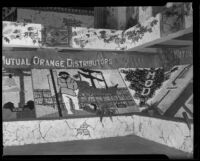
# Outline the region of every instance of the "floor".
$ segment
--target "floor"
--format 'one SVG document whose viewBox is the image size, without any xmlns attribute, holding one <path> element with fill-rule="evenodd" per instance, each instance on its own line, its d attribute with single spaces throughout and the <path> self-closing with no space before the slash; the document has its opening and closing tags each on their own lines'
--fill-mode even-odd
<svg viewBox="0 0 200 161">
<path fill-rule="evenodd" d="M 54 143 L 36 144 L 20 146 L 14 146 L 4 147 L 3 152 L 4 155 L 88 155 L 103 155 L 114 154 L 112 155 L 121 154 L 164 154 L 170 158 L 180 159 L 191 158 L 193 154 L 186 153 L 173 148 L 168 147 L 158 143 L 147 140 L 137 136 L 131 135 L 129 136 L 117 137 L 101 139 L 89 140 L 85 140 L 73 141 Z"/>
</svg>

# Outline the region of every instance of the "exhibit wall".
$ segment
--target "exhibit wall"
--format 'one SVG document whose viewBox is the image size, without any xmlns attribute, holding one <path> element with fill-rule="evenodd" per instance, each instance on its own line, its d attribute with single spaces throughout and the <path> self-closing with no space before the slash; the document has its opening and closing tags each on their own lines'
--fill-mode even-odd
<svg viewBox="0 0 200 161">
<path fill-rule="evenodd" d="M 118 54 L 120 56 L 114 58 L 112 52 L 105 55 L 101 53 L 92 53 L 94 59 L 89 58 L 89 60 L 79 54 L 80 58 L 68 55 L 67 60 L 65 55 L 58 57 L 52 54 L 45 52 L 39 58 L 40 53 L 36 52 L 33 58 L 29 52 L 19 52 L 22 57 L 12 55 L 9 51 L 3 57 L 3 63 L 5 68 L 3 68 L 3 99 L 2 103 L 4 120 L 18 120 L 28 118 L 33 119 L 42 118 L 76 117 L 89 116 L 99 116 L 132 113 L 144 113 L 149 109 L 154 110 L 154 114 L 163 116 L 184 118 L 182 114 L 185 111 L 191 120 L 193 117 L 193 104 L 190 100 L 193 94 L 192 84 L 193 76 L 193 67 L 191 64 L 185 65 L 177 65 L 166 71 L 163 67 L 157 67 L 145 68 L 139 67 L 146 62 L 146 58 L 155 59 L 155 54 L 146 56 L 142 55 L 138 56 L 132 56 L 128 55 L 129 60 L 124 56 L 125 59 L 121 59 L 121 63 L 126 62 L 123 66 L 126 68 L 119 68 L 117 63 L 122 55 Z M 186 90 L 187 95 L 186 100 L 190 101 L 189 109 L 184 106 L 185 102 L 181 100 L 181 102 L 176 99 Z M 45 53 L 50 55 L 45 60 Z M 127 68 L 126 66 L 135 66 L 135 68 Z M 179 104 L 173 105 L 176 100 Z M 149 66 L 153 66 L 153 60 Z M 66 58 L 61 60 L 62 56 Z M 160 65 L 158 61 L 157 66 Z M 173 108 L 170 106 L 177 106 Z M 97 59 L 101 56 L 101 59 Z"/>
</svg>

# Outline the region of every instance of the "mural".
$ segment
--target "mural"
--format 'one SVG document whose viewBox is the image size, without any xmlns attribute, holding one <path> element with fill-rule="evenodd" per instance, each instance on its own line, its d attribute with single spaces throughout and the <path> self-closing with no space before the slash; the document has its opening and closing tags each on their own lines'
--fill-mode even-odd
<svg viewBox="0 0 200 161">
<path fill-rule="evenodd" d="M 193 105 L 192 101 L 193 89 L 193 85 L 191 82 L 193 79 L 193 67 L 190 63 L 189 65 L 181 65 L 175 66 L 169 70 L 167 72 L 161 68 L 147 69 L 149 68 L 137 68 L 119 69 L 120 73 L 133 97 L 136 104 L 140 106 L 140 112 L 153 112 L 154 114 L 174 118 L 174 117 L 185 118 L 193 119 Z M 184 111 L 187 114 L 183 114 Z"/>
<path fill-rule="evenodd" d="M 105 114 L 113 114 L 119 112 L 137 111 L 137 108 L 131 107 L 135 104 L 126 87 L 122 80 L 117 70 L 94 70 L 82 68 L 78 69 L 58 69 L 53 71 L 53 78 L 55 82 L 55 88 L 53 85 L 50 75 L 49 70 L 33 70 L 33 83 L 35 89 L 43 89 L 51 91 L 51 95 L 55 98 L 54 88 L 58 94 L 59 99 L 62 103 L 61 104 L 63 111 L 64 115 L 81 115 L 90 113 L 95 114 L 102 116 Z M 120 110 L 120 108 L 128 108 L 125 110 Z M 41 110 L 39 114 L 43 113 Z M 42 81 L 44 83 L 38 83 Z"/>
<path fill-rule="evenodd" d="M 32 118 L 36 118 L 35 113 L 35 107 L 33 98 L 32 83 L 31 76 L 31 72 L 30 70 L 12 69 L 3 69 L 2 73 L 2 88 L 3 86 L 2 92 L 2 96 L 3 120 L 12 120 L 28 118 L 30 119 Z"/>
<path fill-rule="evenodd" d="M 164 76 L 164 70 L 161 68 L 139 68 L 135 69 L 120 69 L 121 72 L 125 81 L 126 81 L 128 86 L 131 91 L 132 94 L 134 90 L 134 94 L 133 94 L 135 99 L 139 100 L 138 104 L 141 106 L 147 103 L 147 101 L 150 97 L 151 99 L 155 93 L 156 90 L 159 89 L 166 78 Z"/>
<path fill-rule="evenodd" d="M 3 144 L 7 146 L 12 145 L 20 145 L 36 143 L 43 143 L 72 140 L 101 138 L 134 134 L 187 152 L 193 153 L 193 125 L 191 121 L 193 118 L 193 66 L 190 64 L 181 66 L 179 61 L 176 60 L 170 64 L 170 58 L 165 64 L 164 68 L 147 68 L 150 66 L 161 66 L 156 59 L 159 57 L 150 57 L 137 54 L 133 56 L 115 53 L 111 55 L 100 52 L 94 56 L 94 53 L 89 53 L 84 55 L 85 59 L 77 55 L 73 57 L 69 53 L 57 54 L 59 55 L 56 59 L 52 58 L 55 53 L 48 50 L 46 53 L 39 51 L 36 55 L 31 51 L 31 59 L 27 52 L 18 51 L 15 55 L 8 50 L 8 55 L 2 57 L 4 66 L 12 68 L 2 68 L 2 104 L 3 126 Z M 26 46 L 32 47 L 51 46 L 65 46 L 73 48 L 97 49 L 125 50 L 155 39 L 160 38 L 160 15 L 150 18 L 142 24 L 137 25 L 125 31 L 119 30 L 89 29 L 78 27 L 65 27 L 72 25 L 82 26 L 79 21 L 71 21 L 62 17 L 55 21 L 54 24 L 64 26 L 63 30 L 51 27 L 42 30 L 42 25 L 21 23 L 3 22 L 3 45 Z M 162 31 L 166 34 L 177 31 L 180 26 L 182 27 L 182 18 L 173 15 L 169 15 L 163 18 L 164 24 Z M 140 113 L 138 112 L 152 116 L 160 115 L 164 118 L 181 118 L 186 122 L 176 122 L 148 117 L 144 117 L 135 115 L 131 116 L 115 116 L 115 114 Z M 100 120 L 98 117 L 55 120 L 35 120 L 39 118 L 61 118 L 61 116 L 66 117 L 99 116 Z M 43 22 L 44 18 L 40 13 L 38 19 Z M 23 21 L 32 22 L 32 20 L 22 17 Z M 168 21 L 173 24 L 171 27 L 167 26 Z M 44 22 L 49 23 L 47 18 Z M 24 11 L 22 16 L 26 16 Z M 133 65 L 135 68 L 129 68 Z M 104 59 L 105 55 L 109 56 Z"/>
<path fill-rule="evenodd" d="M 186 119 L 193 119 L 193 104 L 192 100 L 193 96 L 193 83 L 191 82 L 193 78 L 193 65 L 178 65 L 166 71 L 162 68 L 119 68 L 119 70 L 115 69 L 89 69 L 85 68 L 73 69 L 33 69 L 28 71 L 20 69 L 11 69 L 3 70 L 3 100 L 2 105 L 6 115 L 11 115 L 3 117 L 6 119 L 21 119 L 25 118 L 25 109 L 29 109 L 31 114 L 27 114 L 27 118 L 54 118 L 64 116 L 69 116 L 73 117 L 91 115 L 100 117 L 101 122 L 104 116 L 109 116 L 111 120 L 113 115 L 118 114 L 136 112 L 146 113 L 153 116 L 156 115 L 172 118 L 176 117 Z"/>
<path fill-rule="evenodd" d="M 59 110 L 61 110 L 62 116 L 72 116 L 95 115 L 100 116 L 101 122 L 104 116 L 110 116 L 111 120 L 114 114 L 126 113 L 135 112 L 139 112 L 138 108 L 135 103 L 129 92 L 118 71 L 119 70 L 95 70 L 83 68 L 78 69 L 32 69 L 25 73 L 20 69 L 9 69 L 9 71 L 5 71 L 4 82 L 3 86 L 4 88 L 3 93 L 4 97 L 3 106 L 5 109 L 10 106 L 14 108 L 18 108 L 23 110 L 26 107 L 32 109 L 33 105 L 35 117 L 40 118 L 50 118 L 60 117 Z M 17 71 L 21 74 L 14 80 L 9 72 L 13 72 L 18 73 L 14 71 Z M 28 80 L 23 80 L 23 77 L 28 77 Z M 15 119 L 20 119 L 20 117 L 16 117 Z M 16 82 L 18 77 L 18 83 Z M 23 97 L 28 97 L 26 99 Z"/>
</svg>

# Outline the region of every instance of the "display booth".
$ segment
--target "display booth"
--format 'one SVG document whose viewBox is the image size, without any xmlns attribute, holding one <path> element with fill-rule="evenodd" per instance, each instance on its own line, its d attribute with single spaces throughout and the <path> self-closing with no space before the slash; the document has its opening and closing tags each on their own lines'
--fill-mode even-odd
<svg viewBox="0 0 200 161">
<path fill-rule="evenodd" d="M 193 153 L 193 65 L 192 58 L 193 52 L 191 48 L 173 49 L 175 48 L 162 48 L 153 53 L 149 52 L 129 51 L 133 48 L 156 39 L 160 39 L 163 35 L 160 26 L 160 14 L 150 19 L 141 26 L 136 26 L 124 32 L 115 30 L 93 29 L 69 27 L 64 30 L 58 29 L 50 29 L 39 24 L 32 24 L 9 22 L 3 23 L 2 85 L 3 146 L 7 146 L 42 143 L 56 142 L 86 139 L 93 139 L 129 135 L 133 134 L 186 152 Z M 145 33 L 136 33 L 141 30 Z"/>
<path fill-rule="evenodd" d="M 112 52 L 74 52 L 76 51 L 61 53 L 52 50 L 42 49 L 41 50 L 29 51 L 4 51 L 2 59 L 4 68 L 3 71 L 3 107 L 12 107 L 15 111 L 11 113 L 17 120 L 24 117 L 37 118 L 52 118 L 80 116 L 95 115 L 105 108 L 108 113 L 117 114 L 136 112 L 140 111 L 139 110 L 136 103 L 131 94 L 126 84 L 125 79 L 123 74 L 127 72 L 121 68 L 147 67 L 159 67 L 159 60 L 157 55 L 153 54 L 145 54 L 135 53 L 134 55 Z M 149 73 L 156 71 L 161 72 L 163 70 L 153 69 Z M 23 113 L 29 109 L 30 115 Z M 11 118 L 5 115 L 5 119 L 9 119 Z M 68 77 L 62 76 L 66 74 Z"/>
<path fill-rule="evenodd" d="M 193 68 L 191 64 L 173 66 L 167 71 L 164 70 L 163 59 L 157 54 L 152 53 L 122 52 L 78 51 L 58 52 L 52 49 L 20 50 L 9 50 L 5 48 L 3 52 L 2 60 L 3 64 L 3 91 L 2 96 L 4 140 L 4 145 L 17 145 L 84 139 L 90 139 L 135 134 L 149 138 L 144 131 L 150 128 L 160 130 L 158 126 L 163 127 L 163 131 L 167 130 L 165 124 L 169 124 L 171 130 L 180 130 L 187 134 L 182 139 L 179 144 L 172 144 L 156 137 L 157 141 L 187 151 L 191 148 L 190 141 L 192 138 L 192 131 L 193 125 L 187 125 L 184 121 L 183 113 L 186 112 L 189 120 L 193 119 L 192 109 L 193 105 L 193 94 L 191 81 L 193 76 L 192 73 Z M 173 105 L 183 90 L 187 90 L 186 103 L 186 107 L 178 107 L 185 103 L 182 99 Z M 178 57 L 179 63 L 184 61 L 186 56 Z M 182 143 L 186 141 L 189 145 L 182 147 Z M 169 140 L 178 135 L 174 133 Z M 149 126 L 151 123 L 156 122 L 154 126 Z M 184 140 L 189 135 L 190 139 Z M 169 108 L 174 105 L 177 108 Z M 17 135 L 13 132 L 17 130 Z M 146 121 L 150 123 L 146 125 Z M 160 135 L 163 132 L 159 131 Z"/>
</svg>

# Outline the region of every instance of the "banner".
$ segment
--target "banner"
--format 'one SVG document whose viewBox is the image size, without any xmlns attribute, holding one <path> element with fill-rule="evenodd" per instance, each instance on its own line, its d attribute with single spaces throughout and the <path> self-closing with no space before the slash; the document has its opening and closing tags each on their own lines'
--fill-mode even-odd
<svg viewBox="0 0 200 161">
<path fill-rule="evenodd" d="M 166 48 L 168 49 L 160 49 L 162 50 L 160 55 L 161 57 L 160 56 L 162 63 L 163 61 L 163 67 L 167 70 L 174 66 L 174 65 L 178 65 L 193 64 L 193 50 L 192 48 L 180 49 Z"/>
<path fill-rule="evenodd" d="M 158 55 L 154 54 L 144 54 L 136 52 L 132 53 L 133 52 L 122 52 L 124 53 L 116 52 L 94 52 L 96 51 L 85 52 L 81 51 L 81 52 L 74 51 L 70 52 L 59 53 L 53 50 L 49 50 L 27 51 L 3 51 L 2 59 L 3 67 L 8 68 L 25 68 L 54 69 L 59 68 L 59 69 L 63 68 L 70 69 L 84 68 L 105 69 L 115 69 L 129 67 L 157 67 L 161 66 Z"/>
</svg>

